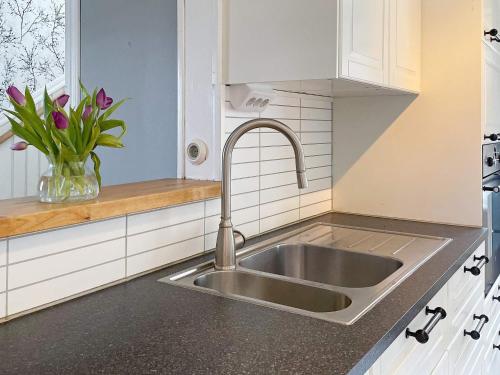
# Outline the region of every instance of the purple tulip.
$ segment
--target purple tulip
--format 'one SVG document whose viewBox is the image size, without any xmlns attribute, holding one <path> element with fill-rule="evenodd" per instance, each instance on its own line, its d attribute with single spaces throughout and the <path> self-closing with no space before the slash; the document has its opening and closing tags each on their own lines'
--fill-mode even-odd
<svg viewBox="0 0 500 375">
<path fill-rule="evenodd" d="M 85 106 L 85 107 L 84 111 L 82 115 L 82 119 L 85 121 L 89 118 L 92 112 L 92 106 L 90 105 Z"/>
<path fill-rule="evenodd" d="M 6 91 L 10 98 L 18 104 L 22 106 L 23 106 L 26 104 L 26 100 L 23 94 L 14 86 L 10 86 Z"/>
<path fill-rule="evenodd" d="M 64 130 L 64 129 L 68 128 L 69 124 L 67 119 L 61 112 L 57 112 L 55 111 L 53 112 L 52 113 L 52 117 L 54 121 L 56 128 L 60 130 Z"/>
<path fill-rule="evenodd" d="M 9 148 L 14 151 L 22 151 L 27 149 L 28 145 L 28 143 L 27 143 L 23 141 L 15 143 Z"/>
<path fill-rule="evenodd" d="M 64 107 L 67 103 L 70 97 L 69 95 L 65 94 L 64 94 L 55 99 L 54 103 L 57 105 L 61 107 Z"/>
<path fill-rule="evenodd" d="M 104 110 L 108 108 L 112 105 L 113 101 L 112 97 L 107 97 L 104 89 L 102 87 L 97 94 L 96 99 L 96 103 L 98 107 L 102 110 Z"/>
</svg>

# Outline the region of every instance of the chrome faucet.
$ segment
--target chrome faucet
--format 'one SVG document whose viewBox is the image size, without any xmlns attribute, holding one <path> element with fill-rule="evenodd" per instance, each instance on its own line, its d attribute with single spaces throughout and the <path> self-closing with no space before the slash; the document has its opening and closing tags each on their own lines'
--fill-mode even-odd
<svg viewBox="0 0 500 375">
<path fill-rule="evenodd" d="M 244 246 L 245 237 L 239 232 L 234 230 L 231 220 L 231 172 L 232 152 L 238 140 L 246 133 L 257 128 L 269 128 L 281 132 L 290 142 L 294 149 L 298 188 L 302 189 L 308 186 L 303 148 L 297 135 L 286 125 L 278 121 L 270 119 L 255 119 L 245 123 L 236 128 L 226 141 L 223 152 L 222 169 L 222 188 L 221 211 L 221 220 L 219 226 L 215 254 L 215 268 L 219 270 L 230 270 L 236 268 L 236 250 Z"/>
</svg>

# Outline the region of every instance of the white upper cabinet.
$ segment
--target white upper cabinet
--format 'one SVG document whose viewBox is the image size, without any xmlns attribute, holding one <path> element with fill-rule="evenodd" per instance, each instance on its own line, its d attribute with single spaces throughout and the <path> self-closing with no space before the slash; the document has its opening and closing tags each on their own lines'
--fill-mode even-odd
<svg viewBox="0 0 500 375">
<path fill-rule="evenodd" d="M 389 85 L 391 87 L 418 92 L 420 89 L 421 73 L 421 0 L 390 0 L 389 33 L 390 68 Z"/>
<path fill-rule="evenodd" d="M 340 23 L 341 27 L 340 38 L 341 62 L 340 77 L 383 85 L 387 84 L 389 71 L 387 42 L 388 30 L 388 0 L 340 0 Z"/>
<path fill-rule="evenodd" d="M 420 0 L 223 0 L 223 59 L 224 83 L 231 84 L 257 82 L 300 81 L 323 79 L 340 79 L 363 83 L 359 87 L 382 87 L 414 92 L 419 90 L 420 82 L 420 13 Z"/>
</svg>

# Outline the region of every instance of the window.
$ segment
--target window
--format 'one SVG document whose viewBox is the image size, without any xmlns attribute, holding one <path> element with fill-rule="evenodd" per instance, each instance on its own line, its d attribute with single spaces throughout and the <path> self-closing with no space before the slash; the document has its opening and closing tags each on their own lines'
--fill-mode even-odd
<svg viewBox="0 0 500 375">
<path fill-rule="evenodd" d="M 20 88 L 29 87 L 36 97 L 43 93 L 45 86 L 51 93 L 65 87 L 65 19 L 66 7 L 65 0 L 0 0 L 0 106 L 6 106 L 8 102 L 4 90 L 10 85 L 15 85 Z"/>
</svg>

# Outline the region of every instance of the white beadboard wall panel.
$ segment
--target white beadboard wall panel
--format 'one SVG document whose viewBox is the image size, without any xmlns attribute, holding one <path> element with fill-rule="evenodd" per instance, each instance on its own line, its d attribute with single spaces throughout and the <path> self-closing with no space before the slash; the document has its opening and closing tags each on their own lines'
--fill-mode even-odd
<svg viewBox="0 0 500 375">
<path fill-rule="evenodd" d="M 8 284 L 10 289 L 13 289 L 45 280 L 99 265 L 120 259 L 125 258 L 125 238 L 121 238 L 115 240 L 109 241 L 86 247 L 19 263 L 10 266 L 9 271 Z"/>
<path fill-rule="evenodd" d="M 24 261 L 30 259 L 81 247 L 125 236 L 125 217 L 120 218 L 96 222 L 42 233 L 14 238 L 9 241 L 9 264 Z"/>
<path fill-rule="evenodd" d="M 177 224 L 203 218 L 204 216 L 204 202 L 199 202 L 193 204 L 181 205 L 164 209 L 149 212 L 136 215 L 129 215 L 127 222 L 127 234 L 131 235 Z"/>
<path fill-rule="evenodd" d="M 115 261 L 59 277 L 21 288 L 8 291 L 7 298 L 8 309 L 7 314 L 11 315 L 59 300 L 98 287 L 117 281 L 125 277 L 125 259 Z"/>
<path fill-rule="evenodd" d="M 170 245 L 179 242 L 201 236 L 204 234 L 204 219 L 193 221 L 143 233 L 129 236 L 127 240 L 127 254 L 128 256 Z"/>
<path fill-rule="evenodd" d="M 3 240 L 5 241 L 0 241 L 0 266 L 5 266 L 7 263 L 7 241 Z"/>
<path fill-rule="evenodd" d="M 202 253 L 204 250 L 204 236 L 190 239 L 189 240 L 162 247 L 133 256 L 127 257 L 127 276 L 129 276 L 163 266 L 170 263 Z"/>
</svg>

